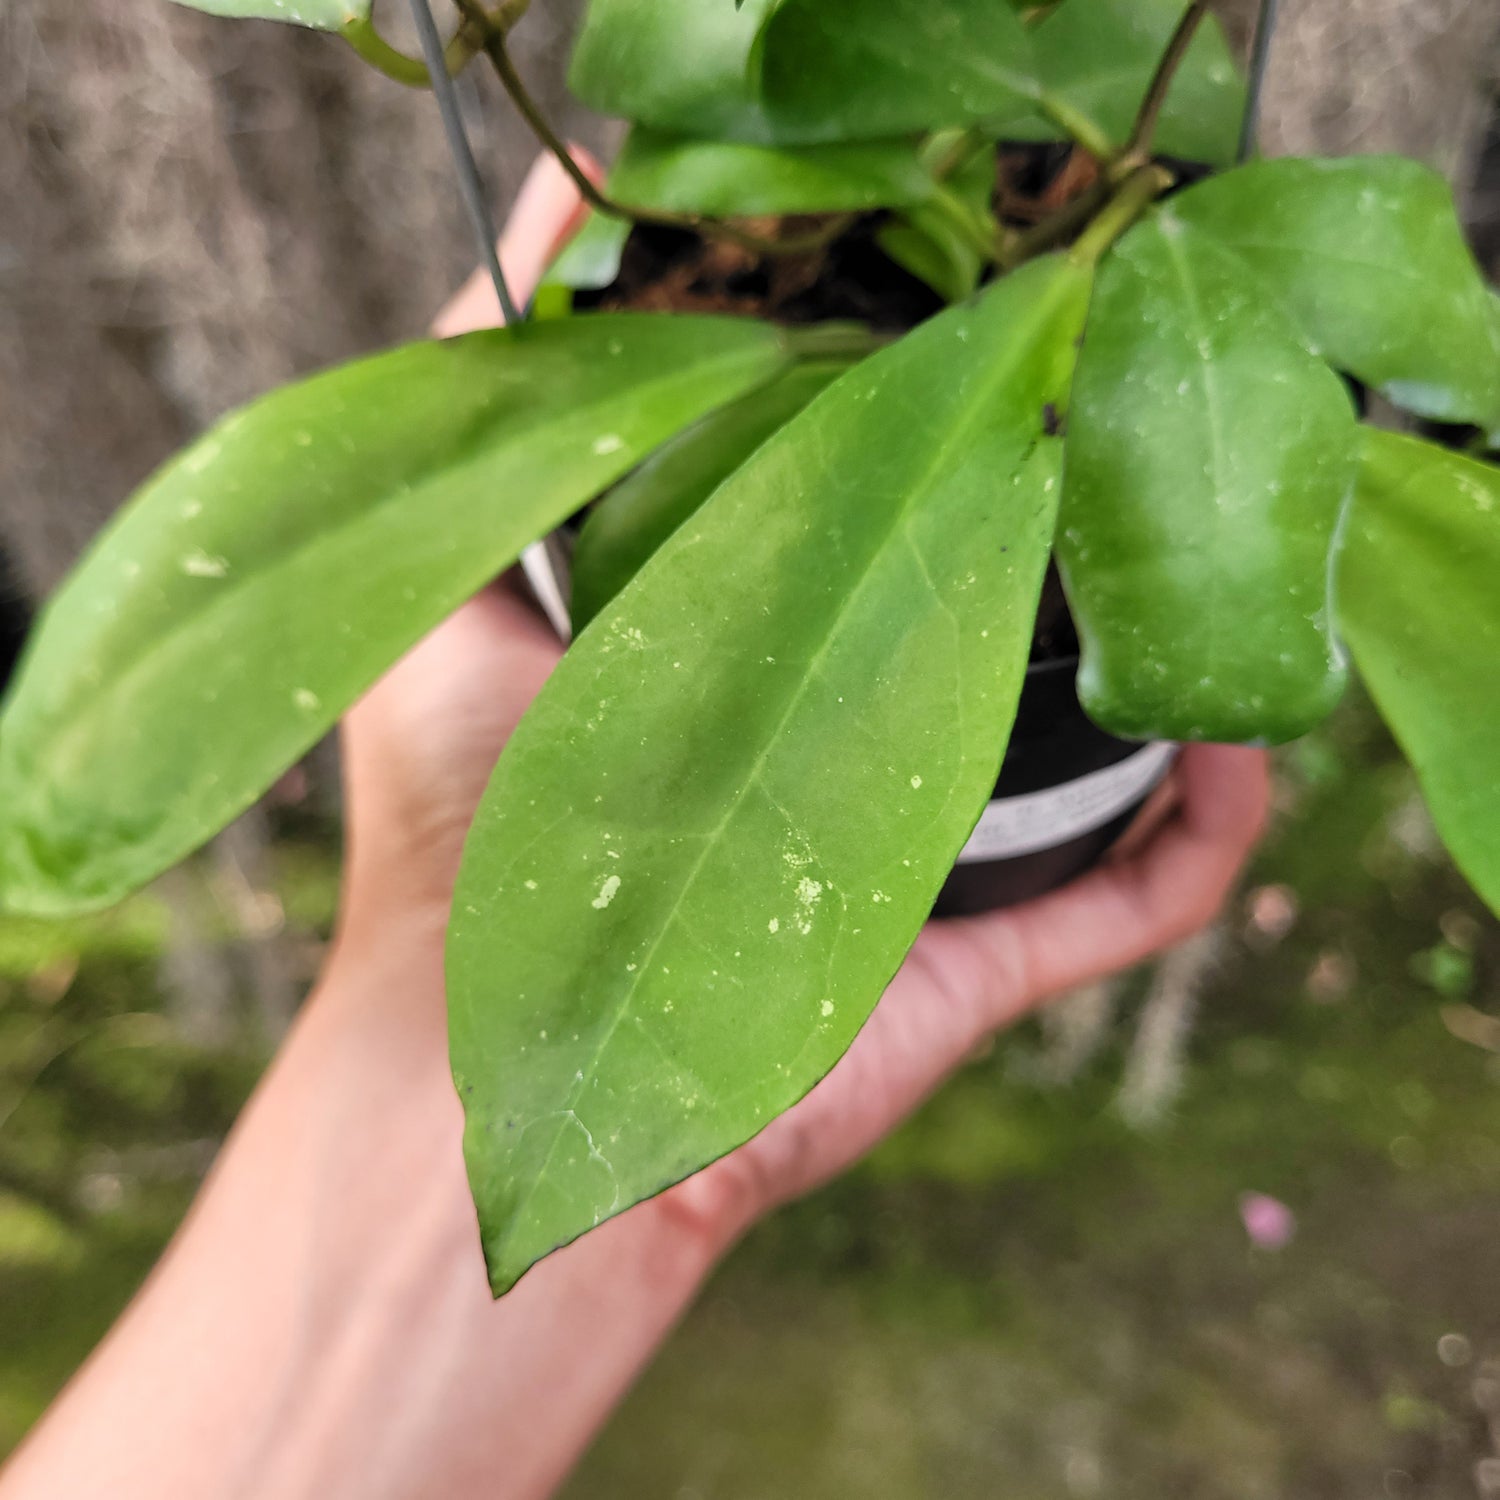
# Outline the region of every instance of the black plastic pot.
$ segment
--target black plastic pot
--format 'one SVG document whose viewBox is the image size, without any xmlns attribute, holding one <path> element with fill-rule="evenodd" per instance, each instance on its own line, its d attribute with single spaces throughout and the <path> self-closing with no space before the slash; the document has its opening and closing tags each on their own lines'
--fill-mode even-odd
<svg viewBox="0 0 1500 1500">
<path fill-rule="evenodd" d="M 1033 663 L 1026 674 L 1015 725 L 993 798 L 938 897 L 934 916 L 973 914 L 1016 904 L 1060 887 L 1092 868 L 1118 839 L 1170 768 L 1176 753 L 1175 745 L 1121 740 L 1096 727 L 1084 714 L 1076 693 L 1077 659 Z"/>
</svg>

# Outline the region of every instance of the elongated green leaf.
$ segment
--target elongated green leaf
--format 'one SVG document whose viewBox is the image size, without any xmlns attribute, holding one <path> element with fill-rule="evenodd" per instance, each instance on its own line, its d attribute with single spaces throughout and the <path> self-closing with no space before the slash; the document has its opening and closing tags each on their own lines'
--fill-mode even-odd
<svg viewBox="0 0 1500 1500">
<path fill-rule="evenodd" d="M 766 114 L 781 139 L 845 140 L 985 122 L 1011 138 L 1052 139 L 1072 130 L 1123 145 L 1163 52 L 1185 8 L 1179 0 L 1065 0 L 1032 27 L 1013 9 L 982 0 L 785 0 L 767 21 L 755 55 Z M 1245 92 L 1216 21 L 1203 24 L 1174 78 L 1157 129 L 1159 150 L 1218 165 L 1233 159 Z"/>
<path fill-rule="evenodd" d="M 575 632 L 580 631 L 624 588 L 655 551 L 765 441 L 847 368 L 847 362 L 816 362 L 794 368 L 766 386 L 705 417 L 657 451 L 592 510 L 580 534 L 573 560 L 571 611 Z"/>
<path fill-rule="evenodd" d="M 1173 214 L 1231 249 L 1291 313 L 1311 348 L 1413 412 L 1442 421 L 1500 426 L 1500 329 L 1490 311 L 1492 298 L 1464 241 L 1449 186 L 1440 175 L 1417 163 L 1396 157 L 1360 157 L 1334 160 L 1281 159 L 1259 162 L 1204 182 L 1173 199 Z"/>
<path fill-rule="evenodd" d="M 350 22 L 367 18 L 372 10 L 372 0 L 178 0 L 179 4 L 216 15 L 237 18 L 258 18 L 282 21 L 317 29 L 336 31 Z"/>
<path fill-rule="evenodd" d="M 569 77 L 570 88 L 582 101 L 603 112 L 666 130 L 713 138 L 768 141 L 772 136 L 747 76 L 751 50 L 762 22 L 776 0 L 748 0 L 740 7 L 697 0 L 592 0 L 574 52 Z"/>
<path fill-rule="evenodd" d="M 501 1292 L 540 1256 L 737 1145 L 801 1096 L 847 1047 L 911 943 L 990 790 L 1014 711 L 1052 529 L 1055 445 L 1041 438 L 1047 402 L 1062 402 L 1087 292 L 1087 273 L 1057 260 L 1038 262 L 853 369 L 764 445 L 669 541 L 577 641 L 507 747 L 469 838 L 450 931 L 448 971 L 452 1057 L 467 1116 L 465 1147 L 493 1284 Z"/>
<path fill-rule="evenodd" d="M 1345 669 L 1331 631 L 1328 606 L 1329 551 L 1351 480 L 1357 428 L 1344 384 L 1299 345 L 1292 329 L 1229 255 L 1163 211 L 1131 230 L 1102 267 L 1079 367 L 1069 431 L 1058 558 L 1084 647 L 1079 689 L 1090 717 L 1117 734 L 1143 738 L 1282 741 L 1305 731 L 1329 712 L 1341 690 Z"/>
<path fill-rule="evenodd" d="M 492 332 L 394 351 L 280 390 L 227 419 L 153 478 L 107 531 L 48 608 L 0 719 L 0 890 L 12 908 L 55 913 L 106 904 L 158 873 L 233 817 L 316 740 L 386 667 L 537 537 L 697 416 L 769 378 L 787 358 L 781 334 L 747 320 L 612 315 Z"/>
<path fill-rule="evenodd" d="M 655 208 L 697 212 L 721 216 L 835 212 L 899 207 L 923 201 L 933 192 L 933 179 L 921 166 L 915 145 L 908 141 L 872 141 L 804 146 L 771 146 L 748 143 L 695 140 L 638 127 L 632 130 L 611 176 L 611 190 L 622 200 Z"/>
<path fill-rule="evenodd" d="M 1370 429 L 1364 436 L 1363 463 L 1338 568 L 1338 620 L 1372 694 L 1418 774 L 1439 831 L 1466 876 L 1492 908 L 1500 914 L 1500 696 L 1496 692 L 1500 643 L 1500 469 L 1407 437 Z"/>
</svg>

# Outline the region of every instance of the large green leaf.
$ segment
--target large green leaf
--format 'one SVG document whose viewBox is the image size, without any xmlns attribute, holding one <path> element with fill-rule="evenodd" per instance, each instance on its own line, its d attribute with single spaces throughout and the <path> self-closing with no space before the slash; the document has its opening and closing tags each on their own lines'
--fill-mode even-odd
<svg viewBox="0 0 1500 1500">
<path fill-rule="evenodd" d="M 1059 558 L 1084 647 L 1079 689 L 1090 717 L 1118 734 L 1143 738 L 1282 741 L 1303 732 L 1326 715 L 1341 691 L 1345 668 L 1331 631 L 1328 606 L 1329 552 L 1352 477 L 1357 428 L 1344 383 L 1299 345 L 1294 332 L 1233 257 L 1162 210 L 1129 232 L 1102 266 L 1078 371 L 1067 441 Z"/>
<path fill-rule="evenodd" d="M 1280 159 L 1255 163 L 1200 184 L 1173 199 L 1173 214 L 1231 249 L 1291 313 L 1311 348 L 1413 412 L 1442 421 L 1500 426 L 1500 336 L 1489 293 L 1464 239 L 1449 186 L 1441 176 L 1416 162 L 1394 157 L 1358 157 L 1343 159 Z"/>
<path fill-rule="evenodd" d="M 1038 262 L 853 369 L 771 439 L 680 529 L 576 642 L 508 745 L 471 831 L 455 901 L 448 956 L 451 1045 L 467 1119 L 465 1147 L 493 1284 L 501 1292 L 540 1256 L 741 1143 L 803 1094 L 846 1049 L 910 945 L 993 784 L 1019 690 L 1053 524 L 1055 445 L 1042 438 L 1047 403 L 1062 403 L 1087 293 L 1088 273 L 1059 260 Z"/>
<path fill-rule="evenodd" d="M 1014 9 L 984 0 L 785 0 L 766 23 L 755 57 L 767 115 L 783 139 L 841 140 L 987 122 L 1007 137 L 1056 138 L 1070 125 L 1092 138 L 1124 144 L 1159 59 L 1186 6 L 1179 0 L 1065 0 L 1031 28 Z M 1175 77 L 1159 122 L 1157 140 L 1161 150 L 1218 165 L 1232 160 L 1245 94 L 1217 22 L 1202 26 Z"/>
<path fill-rule="evenodd" d="M 580 533 L 572 561 L 572 616 L 575 632 L 580 632 L 628 583 L 651 556 L 753 452 L 847 368 L 847 362 L 814 362 L 793 368 L 773 382 L 708 415 L 663 446 L 592 509 Z"/>
<path fill-rule="evenodd" d="M 776 0 L 747 0 L 739 7 L 716 0 L 591 0 L 575 49 L 569 75 L 570 88 L 582 101 L 603 112 L 660 128 L 705 137 L 768 141 L 770 134 L 747 75 L 750 53 L 761 25 Z"/>
<path fill-rule="evenodd" d="M 1500 647 L 1500 469 L 1408 437 L 1372 430 L 1366 432 L 1363 463 L 1338 568 L 1338 618 L 1361 674 L 1419 776 L 1437 827 L 1462 870 L 1493 909 L 1500 914 L 1500 696 L 1496 692 Z"/>
<path fill-rule="evenodd" d="M 10 907 L 52 913 L 106 904 L 161 871 L 233 817 L 316 740 L 385 668 L 532 541 L 613 481 L 671 433 L 771 376 L 788 359 L 782 334 L 747 320 L 611 315 L 487 333 L 385 353 L 280 390 L 224 421 L 151 480 L 106 532 L 48 608 L 0 719 L 0 890 Z"/>
<path fill-rule="evenodd" d="M 371 12 L 373 0 L 178 0 L 179 4 L 216 15 L 238 18 L 260 18 L 288 22 L 322 30 L 337 31 L 349 23 L 367 18 Z"/>
</svg>

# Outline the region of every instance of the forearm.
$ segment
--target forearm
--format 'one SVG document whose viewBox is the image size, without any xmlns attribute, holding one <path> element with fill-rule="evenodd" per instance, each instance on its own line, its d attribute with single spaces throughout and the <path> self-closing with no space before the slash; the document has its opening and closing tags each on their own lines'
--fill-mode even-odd
<svg viewBox="0 0 1500 1500">
<path fill-rule="evenodd" d="M 15 1461 L 0 1486 L 2 1500 L 96 1493 L 163 1500 L 217 1496 L 479 1496 L 529 1500 L 552 1491 L 689 1300 L 723 1244 L 717 1233 L 658 1204 L 645 1204 L 540 1265 L 500 1304 L 489 1299 L 460 1157 L 461 1115 L 447 1078 L 437 944 L 427 932 L 419 942 L 349 942 L 250 1106 L 178 1240 L 132 1308 Z"/>
</svg>

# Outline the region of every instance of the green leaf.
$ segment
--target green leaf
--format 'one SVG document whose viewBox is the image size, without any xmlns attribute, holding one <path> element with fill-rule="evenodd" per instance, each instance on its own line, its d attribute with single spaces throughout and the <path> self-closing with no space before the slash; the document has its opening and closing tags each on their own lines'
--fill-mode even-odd
<svg viewBox="0 0 1500 1500">
<path fill-rule="evenodd" d="M 1173 199 L 1173 213 L 1233 251 L 1291 313 L 1310 347 L 1402 406 L 1440 421 L 1500 426 L 1500 326 L 1493 315 L 1491 298 L 1462 234 L 1449 186 L 1441 176 L 1418 163 L 1395 157 L 1359 157 L 1344 159 L 1280 159 L 1255 163 L 1204 182 Z"/>
<path fill-rule="evenodd" d="M 349 23 L 369 18 L 372 8 L 372 0 L 178 0 L 179 4 L 211 14 L 235 18 L 258 18 L 282 21 L 322 30 L 337 31 Z"/>
<path fill-rule="evenodd" d="M 991 208 L 996 169 L 993 150 L 987 145 L 962 164 L 944 183 L 934 182 L 929 197 L 898 212 L 877 230 L 877 244 L 892 260 L 933 288 L 947 302 L 958 302 L 975 290 L 988 263 L 987 255 L 998 239 L 998 225 Z M 949 149 L 953 144 L 936 135 L 923 148 L 930 157 L 938 157 L 933 144 Z"/>
<path fill-rule="evenodd" d="M 1030 28 L 1014 10 L 985 0 L 786 0 L 767 21 L 755 56 L 767 114 L 781 139 L 842 140 L 983 123 L 1011 138 L 1051 139 L 1069 132 L 1102 145 L 1123 145 L 1163 52 L 1185 8 L 1181 0 L 1066 0 Z M 1202 25 L 1174 79 L 1158 127 L 1158 149 L 1216 165 L 1233 160 L 1245 93 L 1217 21 Z"/>
<path fill-rule="evenodd" d="M 602 112 L 668 130 L 703 137 L 764 141 L 772 138 L 747 75 L 752 45 L 775 0 L 749 0 L 740 8 L 707 0 L 592 0 L 575 48 L 569 75 L 570 89 L 585 103 Z"/>
<path fill-rule="evenodd" d="M 984 265 L 970 238 L 959 231 L 950 216 L 928 207 L 914 210 L 907 215 L 883 225 L 877 230 L 876 241 L 882 251 L 895 263 L 930 287 L 947 303 L 961 301 L 977 287 Z"/>
<path fill-rule="evenodd" d="M 883 141 L 789 147 L 690 139 L 636 126 L 630 134 L 610 178 L 611 191 L 623 201 L 655 208 L 726 216 L 853 211 L 895 207 L 921 202 L 932 194 L 934 182 L 921 164 L 915 146 L 907 141 Z"/>
<path fill-rule="evenodd" d="M 847 368 L 847 362 L 818 362 L 796 367 L 769 384 L 712 413 L 663 446 L 592 509 L 580 533 L 572 562 L 572 616 L 575 632 L 580 632 L 620 592 L 653 554 L 756 449 Z"/>
<path fill-rule="evenodd" d="M 554 260 L 545 275 L 543 286 L 598 290 L 608 286 L 618 277 L 624 249 L 632 227 L 628 220 L 595 212 L 589 214 L 579 231 Z"/>
<path fill-rule="evenodd" d="M 0 718 L 0 891 L 12 908 L 58 914 L 110 903 L 183 856 L 235 815 L 314 742 L 384 669 L 521 551 L 685 424 L 771 377 L 788 358 L 779 332 L 747 320 L 609 314 L 406 347 L 277 391 L 227 419 L 156 475 L 124 510 L 50 604 Z"/>
<path fill-rule="evenodd" d="M 1028 36 L 1017 13 L 990 0 L 784 0 L 768 21 L 757 54 L 760 84 L 768 112 L 783 139 L 836 140 L 901 135 L 1026 111 L 1039 90 Z"/>
<path fill-rule="evenodd" d="M 1332 635 L 1328 606 L 1329 552 L 1351 481 L 1357 430 L 1350 399 L 1340 379 L 1309 354 L 1235 259 L 1162 210 L 1133 229 L 1104 262 L 1090 315 L 1068 428 L 1059 560 L 1084 647 L 1079 689 L 1087 712 L 1103 727 L 1126 737 L 1276 742 L 1301 734 L 1328 713 L 1342 689 L 1345 667 Z"/>
<path fill-rule="evenodd" d="M 467 1121 L 465 1148 L 494 1289 L 504 1291 L 539 1257 L 740 1144 L 805 1093 L 845 1050 L 905 954 L 991 789 L 1015 708 L 1052 531 L 1056 445 L 1041 438 L 1046 404 L 1062 402 L 1087 293 L 1088 273 L 1057 259 L 1035 263 L 851 370 L 770 440 L 681 527 L 571 649 L 507 747 L 469 835 L 447 953 L 451 1047 Z"/>
<path fill-rule="evenodd" d="M 1364 435 L 1363 462 L 1338 567 L 1338 621 L 1374 699 L 1417 772 L 1437 827 L 1462 871 L 1493 910 L 1500 914 L 1500 700 L 1495 691 L 1500 644 L 1500 469 L 1405 436 L 1369 429 Z"/>
</svg>

